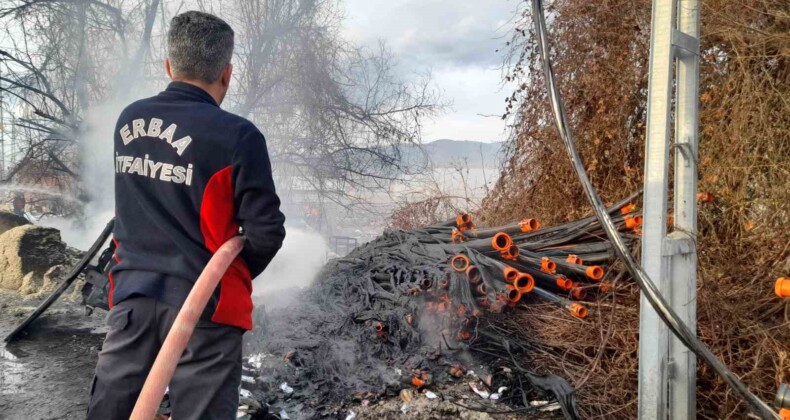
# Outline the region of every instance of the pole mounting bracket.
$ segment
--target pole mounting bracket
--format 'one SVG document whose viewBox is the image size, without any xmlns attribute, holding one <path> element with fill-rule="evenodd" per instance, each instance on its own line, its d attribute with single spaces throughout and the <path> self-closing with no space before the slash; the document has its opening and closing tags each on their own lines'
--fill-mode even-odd
<svg viewBox="0 0 790 420">
<path fill-rule="evenodd" d="M 700 46 L 699 39 L 674 28 L 672 35 L 672 44 L 676 54 L 682 58 L 689 56 L 698 56 Z"/>
<path fill-rule="evenodd" d="M 669 256 L 690 254 L 695 252 L 695 244 L 693 239 L 687 233 L 680 231 L 673 231 L 664 238 L 662 245 L 662 256 Z"/>
</svg>

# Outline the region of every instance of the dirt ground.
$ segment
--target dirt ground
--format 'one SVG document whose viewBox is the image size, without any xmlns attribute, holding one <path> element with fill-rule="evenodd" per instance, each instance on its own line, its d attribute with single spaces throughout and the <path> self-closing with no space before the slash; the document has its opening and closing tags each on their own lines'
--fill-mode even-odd
<svg viewBox="0 0 790 420">
<path fill-rule="evenodd" d="M 98 311 L 87 318 L 82 307 L 64 302 L 57 302 L 19 338 L 5 347 L 0 347 L 0 419 L 84 419 L 86 411 L 89 387 L 98 353 L 104 334 L 104 315 Z M 18 294 L 7 291 L 0 291 L 0 337 L 4 337 L 35 308 L 39 300 L 23 300 Z"/>
<path fill-rule="evenodd" d="M 89 388 L 98 353 L 106 330 L 104 323 L 105 313 L 99 310 L 87 317 L 82 306 L 60 299 L 20 337 L 5 347 L 0 346 L 0 420 L 33 419 L 84 419 L 87 407 Z M 479 406 L 482 402 L 469 389 L 465 382 L 460 382 L 433 390 L 436 398 L 429 398 L 426 394 L 410 390 L 406 396 L 396 397 L 370 403 L 366 402 L 357 403 L 338 411 L 338 418 L 346 420 L 352 411 L 355 419 L 464 419 L 471 420 L 537 418 L 556 418 L 556 413 L 539 415 L 535 413 L 509 412 L 505 404 L 492 405 L 490 410 L 505 412 L 492 415 L 467 409 L 462 405 Z M 37 306 L 40 300 L 23 298 L 14 292 L 0 290 L 0 337 L 4 337 Z M 299 413 L 289 412 L 289 417 L 294 420 L 306 418 Z"/>
</svg>

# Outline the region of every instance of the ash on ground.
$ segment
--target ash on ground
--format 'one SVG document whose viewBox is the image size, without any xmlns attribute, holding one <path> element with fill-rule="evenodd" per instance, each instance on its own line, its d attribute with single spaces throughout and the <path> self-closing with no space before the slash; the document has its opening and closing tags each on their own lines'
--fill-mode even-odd
<svg viewBox="0 0 790 420">
<path fill-rule="evenodd" d="M 478 318 L 472 293 L 459 291 L 467 281 L 448 275 L 446 252 L 428 235 L 417 232 L 389 232 L 344 257 L 330 261 L 312 286 L 269 297 L 258 303 L 255 315 L 255 330 L 246 335 L 245 352 L 248 356 L 245 369 L 254 396 L 268 406 L 270 413 L 281 418 L 351 418 L 355 416 L 392 418 L 488 418 L 484 412 L 539 413 L 542 418 L 560 415 L 558 410 L 541 411 L 554 400 L 551 390 L 571 406 L 573 392 L 561 378 L 533 376 L 515 361 L 524 345 L 489 327 L 498 314 Z M 403 401 L 403 392 L 410 392 L 417 396 L 414 403 Z M 474 346 L 463 331 L 473 331 L 477 340 Z M 446 389 L 456 389 L 456 397 L 448 396 Z M 529 403 L 536 400 L 545 401 L 537 406 Z M 421 409 L 422 404 L 432 409 L 427 412 Z M 427 399 L 426 394 L 442 397 Z M 513 411 L 508 405 L 520 405 Z"/>
</svg>

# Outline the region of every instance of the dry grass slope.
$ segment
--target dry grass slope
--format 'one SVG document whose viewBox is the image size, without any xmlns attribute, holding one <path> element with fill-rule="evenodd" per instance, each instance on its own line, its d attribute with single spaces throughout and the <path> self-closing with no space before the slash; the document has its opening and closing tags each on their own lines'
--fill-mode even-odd
<svg viewBox="0 0 790 420">
<path fill-rule="evenodd" d="M 702 12 L 700 191 L 711 194 L 699 207 L 699 336 L 761 397 L 771 402 L 778 383 L 790 381 L 790 304 L 773 296 L 773 282 L 779 275 L 787 275 L 790 249 L 790 19 L 790 8 L 785 0 L 703 0 Z M 551 3 L 551 30 L 556 67 L 577 143 L 593 181 L 603 199 L 613 202 L 641 186 L 644 146 L 650 7 L 649 1 L 607 0 L 596 3 L 558 0 Z M 506 162 L 497 186 L 484 203 L 480 218 L 489 226 L 529 217 L 539 217 L 546 227 L 590 212 L 550 118 L 527 7 L 511 42 L 512 64 L 509 77 L 527 81 L 508 99 L 508 111 L 515 124 Z M 532 365 L 567 376 L 579 389 L 584 417 L 633 418 L 636 411 L 638 315 L 638 289 L 627 279 L 619 281 L 614 295 L 598 303 L 589 322 L 569 319 L 550 307 L 530 307 L 521 320 L 523 328 L 536 336 Z M 731 418 L 744 416 L 744 406 L 706 366 L 699 366 L 698 407 L 701 418 Z"/>
</svg>

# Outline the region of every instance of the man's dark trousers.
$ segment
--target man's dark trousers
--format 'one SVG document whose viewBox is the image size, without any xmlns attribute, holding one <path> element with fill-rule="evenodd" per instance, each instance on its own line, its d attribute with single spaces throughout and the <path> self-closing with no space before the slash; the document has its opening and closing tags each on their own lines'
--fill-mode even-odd
<svg viewBox="0 0 790 420">
<path fill-rule="evenodd" d="M 134 297 L 115 304 L 108 316 L 109 330 L 100 353 L 91 390 L 88 419 L 101 419 L 105 420 L 128 419 L 151 367 L 162 344 L 177 315 L 178 309 L 147 297 Z M 241 379 L 242 329 L 201 320 L 196 327 L 169 385 L 169 392 L 173 419 L 180 420 L 215 419 L 236 419 L 239 398 L 238 391 Z"/>
</svg>

